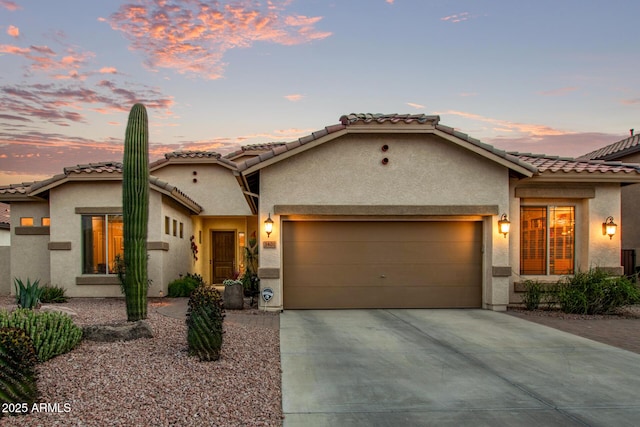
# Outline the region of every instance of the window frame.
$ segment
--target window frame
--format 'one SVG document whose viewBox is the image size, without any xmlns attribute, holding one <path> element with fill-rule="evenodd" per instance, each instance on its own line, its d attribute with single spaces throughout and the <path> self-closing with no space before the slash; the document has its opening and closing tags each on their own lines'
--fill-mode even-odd
<svg viewBox="0 0 640 427">
<path fill-rule="evenodd" d="M 103 275 L 114 276 L 118 273 L 115 268 L 111 268 L 109 257 L 109 243 L 111 239 L 109 234 L 110 224 L 113 220 L 113 217 L 119 217 L 120 221 L 123 225 L 123 214 L 105 213 L 94 213 L 90 214 L 81 214 L 81 261 L 81 273 L 88 276 Z M 104 222 L 104 233 L 103 240 L 104 238 L 105 271 L 90 272 L 86 271 L 86 249 L 87 243 L 85 239 L 85 218 L 89 218 L 90 222 L 96 217 L 101 217 Z M 116 256 L 120 253 L 124 256 L 124 247 L 122 246 L 118 252 L 115 248 Z M 124 245 L 124 232 L 123 230 L 122 241 L 122 245 Z M 93 232 L 93 226 L 90 231 Z M 115 259 L 113 261 L 115 265 Z"/>
<path fill-rule="evenodd" d="M 558 277 L 575 274 L 576 269 L 579 264 L 579 226 L 578 222 L 579 214 L 579 204 L 563 200 L 551 201 L 531 201 L 520 204 L 519 231 L 519 252 L 518 256 L 519 262 L 519 273 L 521 276 L 534 277 Z M 544 231 L 545 229 L 544 273 L 528 273 L 523 270 L 523 252 L 525 248 L 523 245 L 523 209 L 528 208 L 545 208 L 545 220 Z M 551 234 L 552 208 L 572 208 L 573 220 L 573 230 L 572 228 L 573 239 L 571 243 L 573 254 L 573 262 L 570 272 L 552 272 L 552 259 L 551 255 L 552 251 L 552 239 Z M 559 258 L 553 257 L 555 262 Z"/>
</svg>

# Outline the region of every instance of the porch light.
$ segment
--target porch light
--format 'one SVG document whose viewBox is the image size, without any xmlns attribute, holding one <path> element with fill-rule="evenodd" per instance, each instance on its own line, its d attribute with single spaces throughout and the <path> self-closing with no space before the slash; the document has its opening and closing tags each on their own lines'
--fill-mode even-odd
<svg viewBox="0 0 640 427">
<path fill-rule="evenodd" d="M 273 230 L 273 221 L 270 217 L 270 212 L 268 218 L 264 221 L 265 227 L 265 231 L 267 235 L 267 237 L 269 237 Z"/>
<path fill-rule="evenodd" d="M 505 214 L 502 214 L 499 221 L 498 220 L 499 232 L 504 235 L 505 239 L 510 230 L 510 222 L 507 217 L 507 213 L 503 213 Z"/>
<path fill-rule="evenodd" d="M 617 224 L 614 223 L 613 218 L 612 216 L 608 216 L 602 226 L 603 235 L 608 235 L 612 240 L 612 237 L 616 234 L 617 228 Z"/>
</svg>

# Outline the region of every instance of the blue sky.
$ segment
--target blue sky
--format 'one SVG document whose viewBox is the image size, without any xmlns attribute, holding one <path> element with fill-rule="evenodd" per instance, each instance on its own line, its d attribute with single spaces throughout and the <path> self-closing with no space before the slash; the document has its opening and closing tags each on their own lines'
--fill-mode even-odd
<svg viewBox="0 0 640 427">
<path fill-rule="evenodd" d="M 410 0 L 131 1 L 127 2 L 0 0 L 0 185 L 42 179 L 61 172 L 63 167 L 83 163 L 120 159 L 128 111 L 135 102 L 143 102 L 149 110 L 152 160 L 174 150 L 210 150 L 226 153 L 243 144 L 292 140 L 337 122 L 342 113 L 420 113 L 441 115 L 441 122 L 505 150 L 576 156 L 629 136 L 629 128 L 640 127 L 640 40 L 637 30 L 640 2 L 575 0 L 535 1 L 489 0 L 448 1 Z"/>
</svg>

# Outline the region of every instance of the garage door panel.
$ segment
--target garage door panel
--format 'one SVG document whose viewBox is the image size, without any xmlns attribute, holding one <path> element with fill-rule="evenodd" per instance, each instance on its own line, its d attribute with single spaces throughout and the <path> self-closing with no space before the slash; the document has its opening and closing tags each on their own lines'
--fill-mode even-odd
<svg viewBox="0 0 640 427">
<path fill-rule="evenodd" d="M 424 301 L 429 301 L 429 308 L 451 308 L 452 293 L 457 302 L 456 308 L 477 308 L 477 287 L 471 286 L 463 286 L 455 288 L 448 287 L 444 288 L 434 287 L 427 288 L 421 287 L 403 287 L 395 289 L 385 288 L 378 289 L 373 292 L 367 287 L 345 287 L 329 286 L 322 288 L 299 288 L 290 290 L 287 295 L 291 300 L 286 307 L 290 309 L 303 309 L 311 307 L 319 309 L 384 308 L 424 308 Z"/>
<path fill-rule="evenodd" d="M 345 264 L 359 263 L 363 264 L 367 263 L 376 264 L 385 262 L 394 263 L 461 263 L 478 262 L 481 258 L 480 244 L 470 244 L 474 242 L 445 242 L 435 245 L 424 242 L 382 242 L 378 241 L 364 242 L 293 242 L 287 246 L 291 252 L 288 257 L 289 261 L 296 264 L 302 263 Z"/>
<path fill-rule="evenodd" d="M 412 264 L 395 265 L 389 264 L 381 264 L 374 267 L 368 264 L 353 264 L 348 268 L 337 268 L 333 265 L 317 265 L 299 265 L 288 268 L 286 278 L 288 286 L 299 287 L 320 287 L 332 284 L 338 286 L 401 286 L 405 285 L 418 286 L 439 286 L 450 282 L 452 278 L 460 282 L 467 281 L 469 277 L 481 277 L 481 267 L 473 265 L 449 264 L 434 265 Z"/>
<path fill-rule="evenodd" d="M 284 308 L 361 308 L 436 307 L 479 307 L 481 303 L 482 259 L 482 228 L 480 222 L 402 222 L 366 221 L 288 222 L 283 223 L 283 258 Z"/>
</svg>

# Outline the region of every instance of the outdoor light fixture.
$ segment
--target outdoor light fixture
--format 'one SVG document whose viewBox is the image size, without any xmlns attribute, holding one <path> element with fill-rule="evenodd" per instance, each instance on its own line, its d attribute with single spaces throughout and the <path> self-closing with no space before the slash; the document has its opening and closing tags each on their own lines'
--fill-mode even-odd
<svg viewBox="0 0 640 427">
<path fill-rule="evenodd" d="M 505 239 L 510 230 L 510 222 L 507 217 L 507 213 L 503 213 L 505 214 L 502 214 L 499 221 L 498 220 L 499 232 L 504 235 Z"/>
<path fill-rule="evenodd" d="M 273 221 L 270 217 L 270 212 L 268 218 L 264 221 L 265 227 L 265 231 L 267 235 L 267 237 L 269 237 L 273 230 Z"/>
<path fill-rule="evenodd" d="M 617 229 L 617 225 L 613 221 L 613 216 L 608 216 L 602 226 L 603 235 L 608 235 L 612 240 L 612 238 L 616 233 Z"/>
</svg>

